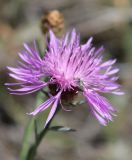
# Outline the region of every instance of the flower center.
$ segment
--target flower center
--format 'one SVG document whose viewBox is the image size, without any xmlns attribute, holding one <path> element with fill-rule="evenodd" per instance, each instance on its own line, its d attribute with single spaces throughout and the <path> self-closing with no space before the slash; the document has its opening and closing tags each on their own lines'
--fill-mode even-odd
<svg viewBox="0 0 132 160">
<path fill-rule="evenodd" d="M 79 89 L 78 88 L 74 88 L 72 89 L 68 89 L 62 92 L 61 97 L 61 99 L 62 103 L 66 103 L 67 104 L 73 101 L 76 96 L 77 96 Z M 50 93 L 54 96 L 56 95 L 58 91 L 56 90 L 58 90 L 58 86 L 55 84 L 49 84 Z"/>
</svg>

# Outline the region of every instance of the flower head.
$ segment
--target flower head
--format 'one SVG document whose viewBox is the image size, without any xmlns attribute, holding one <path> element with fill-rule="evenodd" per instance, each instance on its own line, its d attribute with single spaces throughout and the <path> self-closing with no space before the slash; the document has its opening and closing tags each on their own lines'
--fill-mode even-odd
<svg viewBox="0 0 132 160">
<path fill-rule="evenodd" d="M 49 99 L 35 109 L 30 115 L 35 115 L 40 112 L 44 111 L 46 109 L 51 106 L 51 110 L 47 119 L 46 124 L 50 121 L 54 114 L 56 110 L 58 105 L 61 101 L 62 95 L 67 92 L 73 91 L 77 92 L 80 91 L 85 97 L 91 112 L 97 119 L 102 125 L 107 125 L 108 121 L 112 121 L 112 118 L 115 113 L 115 109 L 111 105 L 106 98 L 99 94 L 104 93 L 110 93 L 120 95 L 124 93 L 120 91 L 120 85 L 116 82 L 118 78 L 115 74 L 120 70 L 112 66 L 117 60 L 109 60 L 103 63 L 103 55 L 102 57 L 103 46 L 97 49 L 93 47 L 92 42 L 92 38 L 89 39 L 86 44 L 80 46 L 80 38 L 74 29 L 71 33 L 68 33 L 61 39 L 56 38 L 56 37 L 52 31 L 50 31 L 50 40 L 48 44 L 48 48 L 44 57 L 42 59 L 40 56 L 35 43 L 32 48 L 25 44 L 24 45 L 25 50 L 19 54 L 21 60 L 16 68 L 8 67 L 11 73 L 9 75 L 15 79 L 20 81 L 16 83 L 9 83 L 5 85 L 11 86 L 9 89 L 12 94 L 23 95 L 32 93 L 40 90 L 47 86 L 54 85 L 56 86 L 56 92 L 51 95 Z M 42 80 L 46 77 L 48 77 L 48 81 Z M 17 86 L 17 89 L 13 89 L 12 86 Z"/>
</svg>

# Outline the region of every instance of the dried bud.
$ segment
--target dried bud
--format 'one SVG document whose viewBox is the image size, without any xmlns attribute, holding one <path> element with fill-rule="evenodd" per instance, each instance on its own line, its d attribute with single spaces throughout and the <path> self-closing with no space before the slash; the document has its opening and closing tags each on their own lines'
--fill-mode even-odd
<svg viewBox="0 0 132 160">
<path fill-rule="evenodd" d="M 64 18 L 62 14 L 57 10 L 52 10 L 54 11 L 51 11 L 44 15 L 43 16 L 41 20 L 41 27 L 42 31 L 44 34 L 48 32 L 49 29 L 52 29 L 56 35 L 57 35 L 61 34 L 64 29 Z"/>
</svg>

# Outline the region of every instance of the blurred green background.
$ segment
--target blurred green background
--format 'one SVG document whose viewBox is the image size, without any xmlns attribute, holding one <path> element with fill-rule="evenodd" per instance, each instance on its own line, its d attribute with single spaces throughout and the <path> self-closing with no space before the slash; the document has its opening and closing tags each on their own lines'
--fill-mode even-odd
<svg viewBox="0 0 132 160">
<path fill-rule="evenodd" d="M 6 65 L 10 65 L 15 66 L 16 60 L 18 57 L 17 53 L 21 51 L 23 42 L 31 42 L 35 39 L 39 39 L 43 50 L 44 38 L 45 38 L 41 31 L 40 26 L 41 17 L 48 11 L 58 9 L 64 15 L 66 30 L 68 30 L 74 27 L 80 32 L 82 42 L 85 42 L 90 36 L 94 36 L 94 44 L 98 46 L 103 44 L 105 48 L 105 56 L 108 57 L 117 58 L 117 65 L 120 69 L 120 82 L 127 94 L 123 96 L 109 96 L 111 103 L 116 107 L 119 112 L 117 117 L 115 117 L 114 122 L 110 123 L 107 127 L 102 127 L 93 117 L 89 115 L 88 110 L 86 105 L 74 108 L 72 112 L 61 111 L 55 119 L 54 124 L 68 126 L 78 130 L 75 132 L 65 133 L 51 132 L 48 134 L 39 147 L 36 159 L 39 160 L 88 160 L 132 160 L 132 109 L 131 105 L 132 101 L 132 0 L 27 0 L 0 0 L 0 160 L 13 160 L 18 159 L 22 145 L 24 130 L 30 118 L 26 113 L 32 111 L 36 104 L 35 100 L 36 94 L 23 96 L 13 96 L 9 94 L 3 84 L 12 80 L 7 75 Z M 45 117 L 44 117 L 40 125 L 44 124 Z"/>
</svg>

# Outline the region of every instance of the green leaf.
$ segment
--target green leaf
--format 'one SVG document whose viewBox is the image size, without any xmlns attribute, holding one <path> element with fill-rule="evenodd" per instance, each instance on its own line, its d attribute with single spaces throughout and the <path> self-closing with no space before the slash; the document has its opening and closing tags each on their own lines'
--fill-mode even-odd
<svg viewBox="0 0 132 160">
<path fill-rule="evenodd" d="M 49 130 L 61 132 L 75 132 L 76 130 L 68 127 L 60 126 L 52 126 L 54 127 L 50 127 Z"/>
</svg>

